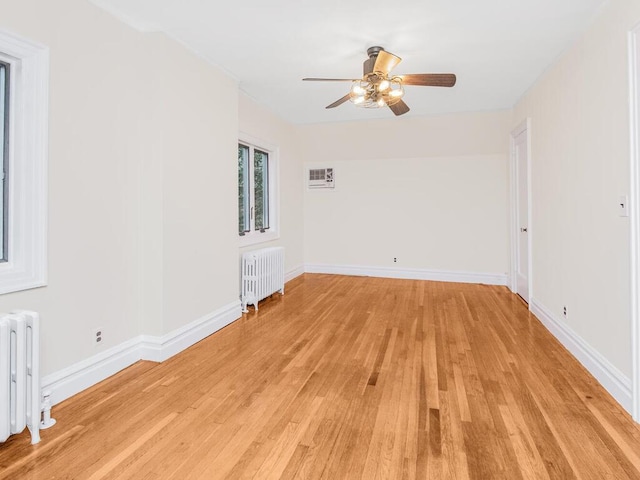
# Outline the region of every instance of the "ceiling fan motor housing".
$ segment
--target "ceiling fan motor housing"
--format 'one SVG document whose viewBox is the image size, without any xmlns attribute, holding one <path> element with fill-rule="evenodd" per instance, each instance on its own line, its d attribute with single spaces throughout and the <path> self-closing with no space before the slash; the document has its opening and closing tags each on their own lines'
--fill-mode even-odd
<svg viewBox="0 0 640 480">
<path fill-rule="evenodd" d="M 363 63 L 363 73 L 366 77 L 366 75 L 372 73 L 379 52 L 384 50 L 384 48 L 380 46 L 372 46 L 367 49 L 367 55 L 370 57 Z"/>
<path fill-rule="evenodd" d="M 377 57 L 377 56 L 379 52 L 384 50 L 384 48 L 380 46 L 372 46 L 367 49 L 367 54 L 370 58 Z"/>
</svg>

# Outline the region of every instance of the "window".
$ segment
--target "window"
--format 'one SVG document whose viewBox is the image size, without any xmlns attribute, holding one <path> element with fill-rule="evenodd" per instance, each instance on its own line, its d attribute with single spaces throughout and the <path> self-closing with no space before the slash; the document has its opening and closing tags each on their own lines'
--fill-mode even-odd
<svg viewBox="0 0 640 480">
<path fill-rule="evenodd" d="M 238 229 L 242 245 L 272 240 L 278 237 L 276 220 L 277 216 L 276 175 L 276 149 L 272 147 L 267 149 L 263 142 L 252 142 L 241 140 L 238 144 Z"/>
<path fill-rule="evenodd" d="M 48 104 L 48 75 L 49 53 L 47 48 L 0 30 L 0 294 L 18 291 L 46 285 L 46 211 Z"/>
<path fill-rule="evenodd" d="M 7 160 L 9 156 L 9 86 L 10 65 L 5 63 L 0 62 L 0 262 L 7 262 L 7 243 L 8 225 L 7 221 L 8 205 L 7 199 L 8 191 L 6 184 L 7 178 Z"/>
</svg>

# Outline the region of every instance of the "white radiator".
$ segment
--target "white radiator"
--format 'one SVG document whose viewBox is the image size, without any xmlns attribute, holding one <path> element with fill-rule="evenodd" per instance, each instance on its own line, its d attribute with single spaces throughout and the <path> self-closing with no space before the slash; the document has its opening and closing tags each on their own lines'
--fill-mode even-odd
<svg viewBox="0 0 640 480">
<path fill-rule="evenodd" d="M 19 311 L 0 316 L 0 442 L 4 442 L 11 434 L 21 433 L 27 426 L 31 432 L 31 444 L 39 443 L 40 439 L 39 429 L 41 417 L 39 363 L 39 317 L 37 313 L 24 311 Z"/>
<path fill-rule="evenodd" d="M 242 308 L 243 312 L 247 312 L 249 303 L 254 305 L 256 312 L 258 309 L 258 302 L 276 292 L 284 293 L 284 247 L 271 247 L 244 253 L 242 257 L 242 265 L 241 278 L 242 282 L 241 293 Z"/>
</svg>

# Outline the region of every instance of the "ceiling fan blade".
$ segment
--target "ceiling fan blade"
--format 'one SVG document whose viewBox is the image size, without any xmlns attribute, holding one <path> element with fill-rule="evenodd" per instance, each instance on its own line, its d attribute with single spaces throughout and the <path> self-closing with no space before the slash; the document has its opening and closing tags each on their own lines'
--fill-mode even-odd
<svg viewBox="0 0 640 480">
<path fill-rule="evenodd" d="M 429 86 L 452 87 L 456 84 L 456 76 L 453 74 L 407 74 L 405 75 L 400 75 L 403 85 Z"/>
<path fill-rule="evenodd" d="M 377 72 L 381 72 L 387 74 L 396 66 L 401 62 L 401 58 L 382 49 L 377 55 L 373 71 Z"/>
<path fill-rule="evenodd" d="M 357 81 L 354 79 L 348 79 L 328 78 L 304 78 L 301 80 L 306 81 L 348 81 L 352 82 L 353 81 Z"/>
<path fill-rule="evenodd" d="M 324 108 L 328 109 L 337 107 L 349 100 L 350 96 L 349 94 L 348 94 L 336 101 Z"/>
<path fill-rule="evenodd" d="M 399 100 L 398 102 L 391 105 L 388 105 L 389 107 L 393 112 L 396 116 L 402 115 L 408 112 L 410 109 L 406 103 L 402 100 Z"/>
</svg>

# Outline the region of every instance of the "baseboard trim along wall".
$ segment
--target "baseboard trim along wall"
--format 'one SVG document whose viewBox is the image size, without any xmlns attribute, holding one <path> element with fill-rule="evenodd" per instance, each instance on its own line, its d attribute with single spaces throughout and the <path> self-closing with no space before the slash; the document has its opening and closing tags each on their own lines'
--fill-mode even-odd
<svg viewBox="0 0 640 480">
<path fill-rule="evenodd" d="M 301 265 L 285 273 L 285 283 L 286 283 L 301 275 L 306 272 L 305 271 L 305 266 Z"/>
<path fill-rule="evenodd" d="M 560 342 L 596 379 L 629 413 L 632 408 L 632 391 L 631 380 L 622 373 L 601 354 L 590 345 L 565 323 L 557 318 L 545 307 L 535 299 L 531 299 L 530 310 L 541 322 Z"/>
<path fill-rule="evenodd" d="M 41 381 L 41 389 L 44 396 L 49 392 L 52 406 L 92 386 L 140 360 L 140 337 L 136 337 L 52 374 L 43 377 Z"/>
<path fill-rule="evenodd" d="M 140 360 L 148 360 L 158 362 L 164 361 L 231 323 L 242 316 L 240 300 L 238 300 L 163 336 L 140 335 L 55 373 L 43 377 L 41 383 L 43 392 L 50 392 L 52 405 L 54 405 L 100 382 Z"/>
<path fill-rule="evenodd" d="M 506 286 L 508 281 L 508 277 L 506 273 L 502 274 L 455 271 L 432 270 L 428 269 L 416 269 L 410 268 L 400 269 L 389 267 L 370 267 L 347 265 L 306 264 L 304 268 L 304 272 L 311 273 L 336 274 L 343 275 L 366 276 L 376 277 L 450 282 L 471 283 Z"/>
<path fill-rule="evenodd" d="M 141 359 L 158 362 L 162 362 L 228 325 L 242 316 L 241 305 L 238 300 L 205 316 L 161 337 L 156 336 L 142 335 L 140 338 Z"/>
</svg>

